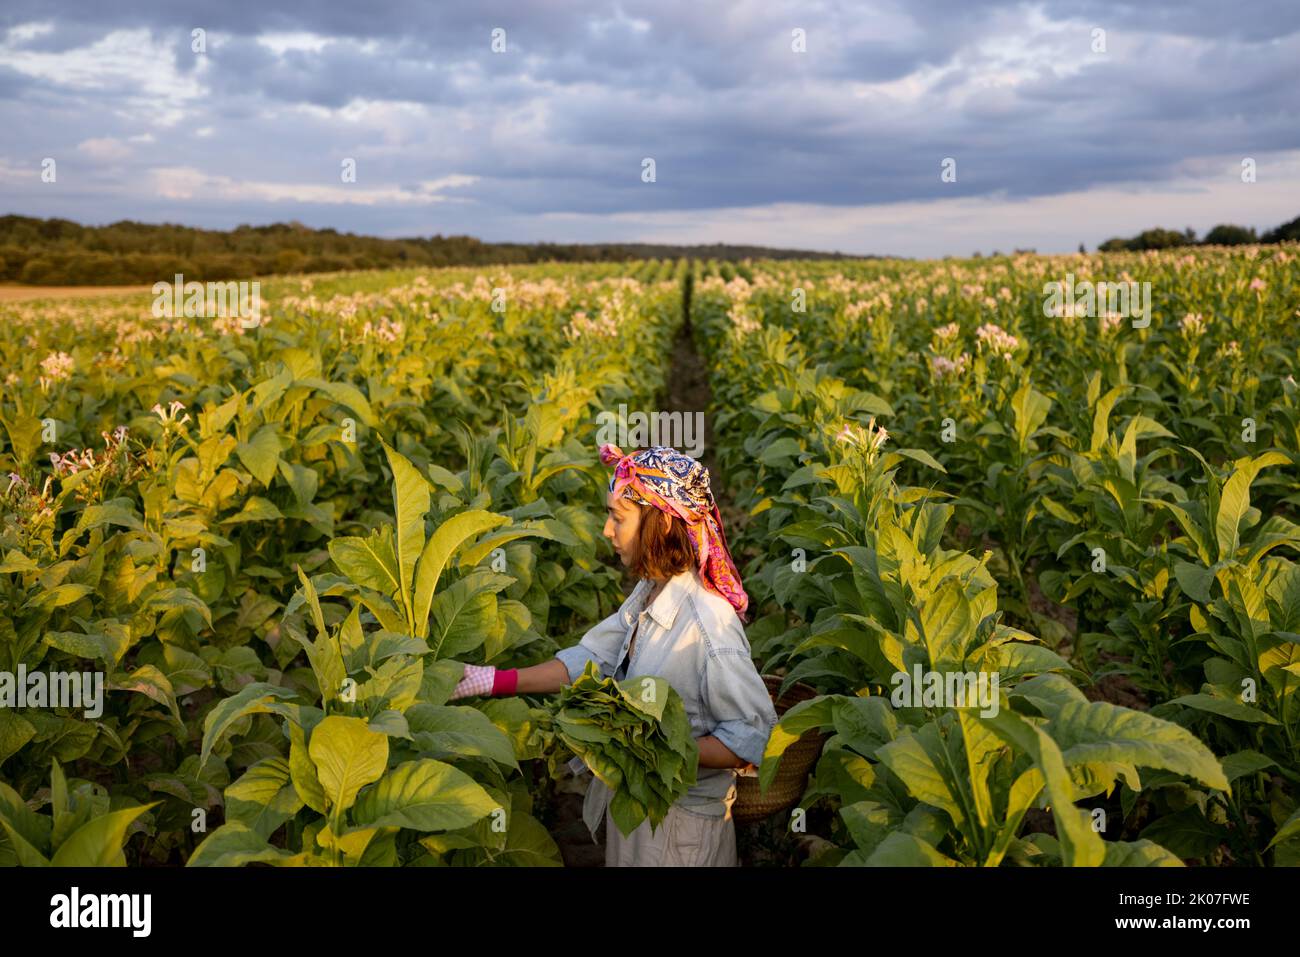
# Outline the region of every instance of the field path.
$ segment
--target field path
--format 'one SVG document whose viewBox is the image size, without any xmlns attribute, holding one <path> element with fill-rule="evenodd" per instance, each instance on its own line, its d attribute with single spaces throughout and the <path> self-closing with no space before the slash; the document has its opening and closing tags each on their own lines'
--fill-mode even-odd
<svg viewBox="0 0 1300 957">
<path fill-rule="evenodd" d="M 738 538 L 731 530 L 740 527 L 747 516 L 735 506 L 726 476 L 719 471 L 715 450 L 713 421 L 710 412 L 712 398 L 707 365 L 698 350 L 690 321 L 688 300 L 686 304 L 687 316 L 675 342 L 666 392 L 660 407 L 662 411 L 681 412 L 687 415 L 701 414 L 704 425 L 703 452 L 700 459 L 710 472 L 711 487 L 723 518 L 723 522 L 730 545 Z"/>
</svg>

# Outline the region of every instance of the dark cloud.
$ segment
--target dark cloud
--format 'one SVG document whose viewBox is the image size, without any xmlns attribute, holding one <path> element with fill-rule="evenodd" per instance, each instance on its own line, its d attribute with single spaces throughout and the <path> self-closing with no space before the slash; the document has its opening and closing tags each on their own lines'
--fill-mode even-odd
<svg viewBox="0 0 1300 957">
<path fill-rule="evenodd" d="M 281 218 L 381 233 L 540 228 L 546 214 L 648 213 L 803 203 L 844 206 L 976 196 L 1044 197 L 1128 182 L 1160 187 L 1190 167 L 1217 157 L 1300 150 L 1296 64 L 1300 59 L 1300 5 L 1288 1 L 1242 5 L 1176 0 L 1015 3 L 992 0 L 898 0 L 894 3 L 710 4 L 682 0 L 566 3 L 290 2 L 279 0 L 157 4 L 8 0 L 0 13 L 0 32 L 41 22 L 52 30 L 10 34 L 0 58 L 0 165 L 35 155 L 76 155 L 87 167 L 78 181 L 80 213 L 65 208 L 73 187 L 56 196 L 0 180 L 0 206 L 45 215 L 182 219 L 216 225 Z M 272 202 L 258 197 L 166 199 L 151 192 L 161 166 L 234 182 L 336 186 L 340 157 L 357 158 L 362 186 L 393 189 L 460 173 L 478 180 L 446 192 L 468 204 Z M 169 56 L 136 69 L 108 68 L 90 84 L 74 70 L 37 71 L 32 58 L 58 54 L 96 65 L 88 50 L 119 30 L 146 30 Z M 267 38 L 283 33 L 318 35 L 323 44 L 275 52 Z M 488 46 L 493 27 L 505 28 L 510 52 L 495 55 Z M 1109 52 L 1090 56 L 1090 30 L 1105 29 Z M 940 182 L 940 161 L 949 156 L 958 162 L 958 182 Z M 190 30 L 208 31 L 207 54 L 191 51 Z M 642 158 L 656 159 L 657 183 L 640 182 Z M 791 30 L 807 30 L 807 54 L 791 52 Z"/>
</svg>

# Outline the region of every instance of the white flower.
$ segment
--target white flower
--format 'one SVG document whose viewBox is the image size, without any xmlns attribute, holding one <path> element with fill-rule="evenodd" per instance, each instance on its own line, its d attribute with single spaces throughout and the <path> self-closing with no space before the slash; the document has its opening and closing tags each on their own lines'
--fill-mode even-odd
<svg viewBox="0 0 1300 957">
<path fill-rule="evenodd" d="M 75 363 L 71 356 L 61 351 L 52 353 L 40 362 L 45 378 L 51 381 L 57 381 L 69 378 L 73 370 Z"/>
<path fill-rule="evenodd" d="M 888 431 L 882 427 L 877 427 L 875 423 L 875 417 L 871 416 L 865 429 L 861 425 L 846 422 L 841 430 L 835 436 L 836 441 L 863 448 L 868 454 L 873 454 L 879 451 L 888 437 Z"/>
<path fill-rule="evenodd" d="M 160 404 L 157 404 L 150 410 L 159 416 L 165 427 L 169 426 L 174 424 L 178 426 L 191 421 L 190 417 L 187 412 L 182 419 L 176 420 L 177 413 L 184 410 L 184 405 L 178 401 L 173 401 L 165 411 Z"/>
<path fill-rule="evenodd" d="M 956 339 L 960 332 L 960 328 L 957 322 L 951 322 L 943 326 L 939 327 L 934 330 L 934 334 L 937 340 L 941 343 L 946 343 Z"/>
<path fill-rule="evenodd" d="M 1019 345 L 1019 339 L 1015 336 L 1006 332 L 994 323 L 986 323 L 976 330 L 979 348 L 986 348 L 995 355 L 999 355 L 1006 359 L 1010 359 Z"/>
<path fill-rule="evenodd" d="M 1185 337 L 1191 338 L 1199 335 L 1203 332 L 1205 324 L 1204 317 L 1198 313 L 1189 313 L 1184 316 L 1180 323 L 1180 330 Z"/>
</svg>

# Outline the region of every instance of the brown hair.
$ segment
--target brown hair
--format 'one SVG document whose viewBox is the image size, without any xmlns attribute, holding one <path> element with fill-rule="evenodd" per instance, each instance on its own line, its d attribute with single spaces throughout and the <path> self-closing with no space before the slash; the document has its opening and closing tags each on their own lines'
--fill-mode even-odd
<svg viewBox="0 0 1300 957">
<path fill-rule="evenodd" d="M 667 579 L 694 567 L 695 559 L 684 521 L 677 517 L 673 519 L 656 507 L 649 505 L 640 505 L 641 519 L 638 534 L 638 550 L 631 567 L 632 573 L 641 578 Z"/>
</svg>

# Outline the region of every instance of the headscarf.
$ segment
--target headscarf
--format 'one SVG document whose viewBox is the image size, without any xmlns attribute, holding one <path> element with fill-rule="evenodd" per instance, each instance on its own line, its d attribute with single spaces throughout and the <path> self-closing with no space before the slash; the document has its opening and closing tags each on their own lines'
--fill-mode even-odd
<svg viewBox="0 0 1300 957">
<path fill-rule="evenodd" d="M 749 602 L 725 540 L 720 513 L 711 491 L 708 469 L 694 458 L 669 447 L 657 446 L 626 455 L 615 445 L 605 444 L 600 447 L 600 459 L 604 464 L 615 466 L 608 490 L 641 505 L 649 505 L 684 521 L 703 585 L 729 602 L 743 620 Z"/>
</svg>

